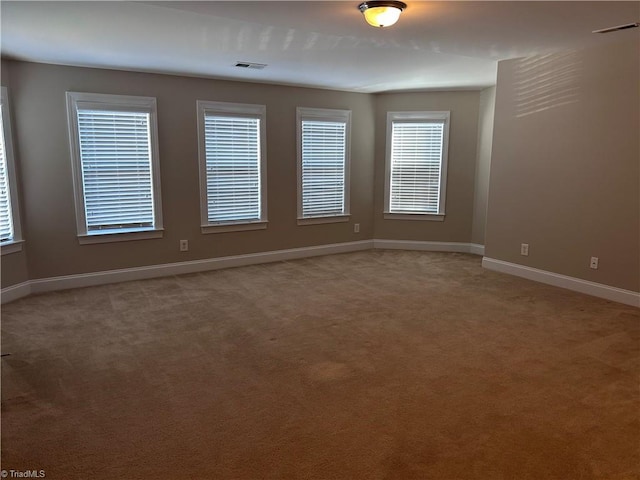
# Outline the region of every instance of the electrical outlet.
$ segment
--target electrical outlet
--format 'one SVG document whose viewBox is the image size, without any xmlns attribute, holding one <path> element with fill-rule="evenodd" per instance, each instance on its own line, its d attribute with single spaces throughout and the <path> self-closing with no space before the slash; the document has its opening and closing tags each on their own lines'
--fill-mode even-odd
<svg viewBox="0 0 640 480">
<path fill-rule="evenodd" d="M 179 247 L 181 252 L 185 252 L 189 250 L 188 240 L 180 240 Z"/>
<path fill-rule="evenodd" d="M 591 257 L 590 264 L 590 268 L 593 269 L 597 270 L 599 261 L 598 257 Z"/>
<path fill-rule="evenodd" d="M 357 223 L 355 224 L 354 225 L 354 233 L 359 233 L 360 231 L 360 225 L 361 224 Z"/>
<path fill-rule="evenodd" d="M 523 256 L 528 256 L 529 254 L 529 244 L 523 243 L 521 245 L 521 249 L 520 254 Z"/>
</svg>

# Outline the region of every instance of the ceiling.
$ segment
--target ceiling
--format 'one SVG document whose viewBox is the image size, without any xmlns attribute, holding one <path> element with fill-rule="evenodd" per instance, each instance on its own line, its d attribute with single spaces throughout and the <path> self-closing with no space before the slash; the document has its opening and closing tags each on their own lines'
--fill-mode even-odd
<svg viewBox="0 0 640 480">
<path fill-rule="evenodd" d="M 54 1 L 32 2 L 1 0 L 1 56 L 35 62 L 196 76 L 366 92 L 448 89 L 478 89 L 495 84 L 497 60 L 590 46 L 631 37 L 640 38 L 639 28 L 607 34 L 592 34 L 591 30 L 638 21 L 640 17 L 640 2 L 582 1 L 545 2 L 539 1 L 425 1 L 405 0 L 408 6 L 397 24 L 383 30 L 366 24 L 358 8 L 359 1 L 266 1 L 62 2 Z M 263 70 L 234 67 L 239 60 L 269 65 Z"/>
</svg>

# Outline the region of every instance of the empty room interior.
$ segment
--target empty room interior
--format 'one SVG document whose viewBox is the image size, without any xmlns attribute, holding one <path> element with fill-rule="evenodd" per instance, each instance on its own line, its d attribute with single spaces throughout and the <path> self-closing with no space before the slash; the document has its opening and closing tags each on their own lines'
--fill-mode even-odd
<svg viewBox="0 0 640 480">
<path fill-rule="evenodd" d="M 0 189 L 1 277 L 1 476 L 5 478 L 90 479 L 341 479 L 632 480 L 640 474 L 640 1 L 107 1 L 2 1 L 0 5 L 1 101 Z"/>
</svg>

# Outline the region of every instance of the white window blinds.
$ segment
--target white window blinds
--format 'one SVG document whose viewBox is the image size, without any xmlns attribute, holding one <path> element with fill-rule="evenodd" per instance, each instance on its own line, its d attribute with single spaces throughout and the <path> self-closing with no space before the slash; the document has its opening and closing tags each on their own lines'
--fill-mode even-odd
<svg viewBox="0 0 640 480">
<path fill-rule="evenodd" d="M 445 125 L 445 121 L 395 121 L 392 122 L 389 209 L 389 213 L 426 213 L 437 214 L 441 212 L 441 185 L 443 161 L 443 152 Z"/>
<path fill-rule="evenodd" d="M 87 233 L 99 231 L 120 232 L 134 231 L 154 227 L 154 194 L 153 190 L 150 127 L 150 116 L 148 112 L 102 110 L 77 108 L 77 119 L 86 224 Z"/>
<path fill-rule="evenodd" d="M 302 120 L 301 172 L 302 194 L 302 218 L 338 215 L 343 215 L 345 211 L 345 172 L 346 150 L 346 123 L 314 120 Z"/>
<path fill-rule="evenodd" d="M 350 191 L 349 187 L 350 163 L 350 136 L 351 110 L 345 110 L 298 107 L 296 111 L 297 119 L 298 214 L 298 225 L 344 222 L 349 221 L 349 209 Z"/>
<path fill-rule="evenodd" d="M 209 224 L 233 222 L 243 222 L 259 221 L 261 217 L 261 182 L 260 119 L 235 116 L 227 116 L 204 112 L 204 140 L 205 144 L 207 220 Z"/>
<path fill-rule="evenodd" d="M 7 160 L 7 156 L 5 144 L 4 126 L 2 116 L 4 107 L 0 105 L 0 135 L 0 242 L 11 242 L 14 238 L 13 224 L 9 183 Z"/>
</svg>

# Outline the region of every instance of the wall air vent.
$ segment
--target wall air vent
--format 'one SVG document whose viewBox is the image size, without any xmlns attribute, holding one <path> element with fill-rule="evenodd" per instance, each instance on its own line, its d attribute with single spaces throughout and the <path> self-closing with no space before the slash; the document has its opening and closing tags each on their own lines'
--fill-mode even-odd
<svg viewBox="0 0 640 480">
<path fill-rule="evenodd" d="M 264 64 L 250 62 L 246 62 L 238 61 L 235 65 L 235 67 L 251 69 L 256 69 L 260 70 L 265 68 L 268 65 Z"/>
<path fill-rule="evenodd" d="M 634 23 L 624 24 L 622 25 L 611 27 L 606 28 L 592 31 L 592 33 L 608 33 L 632 28 L 636 28 L 640 26 L 640 23 L 636 22 Z"/>
</svg>

